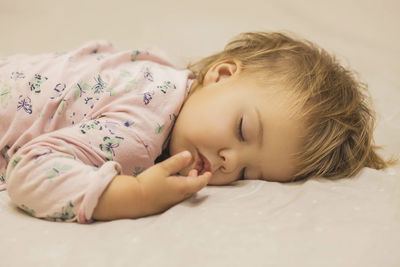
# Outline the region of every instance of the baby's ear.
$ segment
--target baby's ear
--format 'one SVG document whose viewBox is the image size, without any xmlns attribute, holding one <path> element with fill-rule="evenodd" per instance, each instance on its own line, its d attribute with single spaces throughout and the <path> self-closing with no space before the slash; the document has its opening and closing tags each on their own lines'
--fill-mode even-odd
<svg viewBox="0 0 400 267">
<path fill-rule="evenodd" d="M 238 74 L 240 70 L 238 62 L 234 60 L 227 60 L 229 61 L 225 61 L 214 64 L 207 72 L 204 78 L 203 82 L 203 86 L 206 86 L 234 76 Z"/>
</svg>

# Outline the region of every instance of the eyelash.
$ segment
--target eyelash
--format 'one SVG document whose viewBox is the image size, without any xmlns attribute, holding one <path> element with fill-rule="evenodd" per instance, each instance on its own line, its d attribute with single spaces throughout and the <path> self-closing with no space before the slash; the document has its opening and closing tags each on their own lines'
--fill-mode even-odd
<svg viewBox="0 0 400 267">
<path fill-rule="evenodd" d="M 242 127 L 243 122 L 243 118 L 242 116 L 239 122 L 238 129 L 238 134 L 240 141 L 245 141 L 243 136 Z"/>
<path fill-rule="evenodd" d="M 243 117 L 241 117 L 239 122 L 238 129 L 238 135 L 241 142 L 245 141 L 243 135 L 242 127 L 243 121 Z M 244 168 L 240 171 L 239 176 L 239 180 L 244 180 L 244 176 L 245 168 Z"/>
</svg>

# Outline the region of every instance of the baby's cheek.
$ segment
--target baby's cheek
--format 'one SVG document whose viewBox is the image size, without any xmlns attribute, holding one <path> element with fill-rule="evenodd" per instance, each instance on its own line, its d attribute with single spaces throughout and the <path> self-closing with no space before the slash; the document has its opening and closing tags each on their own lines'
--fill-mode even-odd
<svg viewBox="0 0 400 267">
<path fill-rule="evenodd" d="M 222 174 L 217 172 L 215 174 L 214 172 L 208 185 L 227 185 L 235 181 L 236 180 L 234 176 L 232 175 L 228 176 L 224 175 L 220 175 Z"/>
</svg>

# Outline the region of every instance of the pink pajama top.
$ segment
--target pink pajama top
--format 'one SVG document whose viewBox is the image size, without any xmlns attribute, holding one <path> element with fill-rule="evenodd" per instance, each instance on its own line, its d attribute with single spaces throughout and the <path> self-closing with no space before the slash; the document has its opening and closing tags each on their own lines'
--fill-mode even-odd
<svg viewBox="0 0 400 267">
<path fill-rule="evenodd" d="M 51 220 L 90 222 L 99 198 L 108 185 L 116 175 L 123 174 L 135 176 L 153 164 L 155 160 L 166 146 L 169 133 L 187 95 L 192 81 L 190 70 L 178 70 L 161 58 L 147 51 L 117 51 L 109 42 L 91 42 L 72 52 L 63 54 L 45 54 L 36 56 L 18 55 L 0 60 L 0 190 L 7 189 L 11 200 L 30 215 Z"/>
</svg>

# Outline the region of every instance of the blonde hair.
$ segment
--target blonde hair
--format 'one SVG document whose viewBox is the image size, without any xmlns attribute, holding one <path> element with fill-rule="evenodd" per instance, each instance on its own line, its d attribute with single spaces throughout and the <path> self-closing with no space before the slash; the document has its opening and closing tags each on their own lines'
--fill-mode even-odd
<svg viewBox="0 0 400 267">
<path fill-rule="evenodd" d="M 335 58 L 319 47 L 308 41 L 295 38 L 283 33 L 273 32 L 247 32 L 239 35 L 225 46 L 224 50 L 187 66 L 196 76 L 194 87 L 201 85 L 208 70 L 216 63 L 228 60 L 239 60 L 243 72 L 254 73 L 264 81 L 284 82 L 288 88 L 293 89 L 297 97 L 295 105 L 301 107 L 302 118 L 305 122 L 306 134 L 302 151 L 295 155 L 297 172 L 294 176 L 293 181 L 313 176 L 336 178 L 355 175 L 362 167 L 370 167 L 376 169 L 383 169 L 393 162 L 382 159 L 376 152 L 377 147 L 373 144 L 373 135 L 375 115 L 370 106 L 370 99 L 367 94 L 367 85 L 358 81 L 353 73 L 341 66 Z"/>
</svg>

